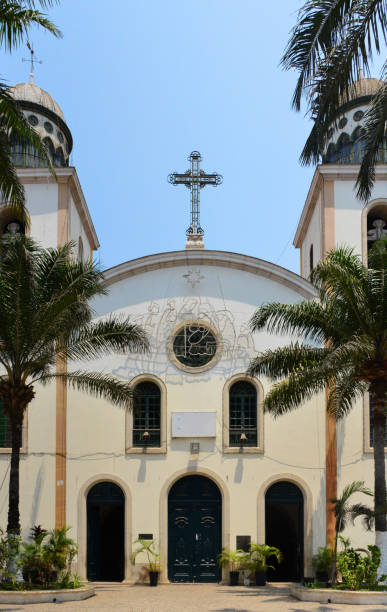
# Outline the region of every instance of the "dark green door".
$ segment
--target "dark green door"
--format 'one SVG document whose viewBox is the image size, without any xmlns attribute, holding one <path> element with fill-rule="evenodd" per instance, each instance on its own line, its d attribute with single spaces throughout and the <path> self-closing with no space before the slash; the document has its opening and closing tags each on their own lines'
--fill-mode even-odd
<svg viewBox="0 0 387 612">
<path fill-rule="evenodd" d="M 180 479 L 172 488 L 169 495 L 168 510 L 168 573 L 170 581 L 179 582 L 218 582 L 221 578 L 221 573 L 216 561 L 217 556 L 221 550 L 221 495 L 217 486 L 210 480 L 202 476 L 192 475 Z"/>
<path fill-rule="evenodd" d="M 89 581 L 122 581 L 124 577 L 124 525 L 125 499 L 121 488 L 112 482 L 101 482 L 92 487 L 87 498 L 87 576 Z"/>
<path fill-rule="evenodd" d="M 273 484 L 266 492 L 265 506 L 266 522 L 266 544 L 279 548 L 283 555 L 283 560 L 279 566 L 275 559 L 270 559 L 269 564 L 275 566 L 274 570 L 268 569 L 268 579 L 280 581 L 300 581 L 303 576 L 304 554 L 304 544 L 303 540 L 304 528 L 304 505 L 302 492 L 295 484 L 287 481 L 281 481 Z"/>
</svg>

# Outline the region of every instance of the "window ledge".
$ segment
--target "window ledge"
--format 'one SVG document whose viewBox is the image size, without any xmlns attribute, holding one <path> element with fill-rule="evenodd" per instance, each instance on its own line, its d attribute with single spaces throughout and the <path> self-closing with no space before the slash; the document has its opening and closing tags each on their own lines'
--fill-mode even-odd
<svg viewBox="0 0 387 612">
<path fill-rule="evenodd" d="M 126 454 L 149 455 L 150 454 L 166 454 L 167 452 L 167 448 L 162 446 L 163 447 L 134 447 L 126 448 L 125 451 Z"/>
<path fill-rule="evenodd" d="M 11 447 L 0 447 L 0 454 L 9 454 L 9 456 L 12 452 L 12 451 Z M 21 449 L 20 447 L 20 454 L 27 454 L 27 452 L 28 452 L 26 447 L 22 447 Z"/>
<path fill-rule="evenodd" d="M 264 449 L 260 447 L 224 447 L 223 449 L 223 453 L 226 454 L 262 454 L 264 453 Z"/>
</svg>

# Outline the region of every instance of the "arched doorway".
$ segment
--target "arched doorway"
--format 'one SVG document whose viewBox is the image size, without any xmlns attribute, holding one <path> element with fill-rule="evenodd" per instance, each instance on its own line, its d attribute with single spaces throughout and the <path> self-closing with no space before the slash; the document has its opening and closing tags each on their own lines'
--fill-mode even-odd
<svg viewBox="0 0 387 612">
<path fill-rule="evenodd" d="M 222 548 L 222 502 L 220 490 L 212 480 L 200 475 L 189 475 L 181 478 L 171 488 L 168 499 L 168 579 L 174 582 L 218 582 L 221 578 L 221 571 L 217 564 L 216 559 Z"/>
<path fill-rule="evenodd" d="M 300 580 L 303 576 L 304 543 L 303 539 L 304 529 L 304 503 L 302 491 L 293 483 L 286 481 L 281 481 L 275 483 L 268 488 L 265 498 L 266 536 L 266 544 L 277 547 L 283 552 L 283 560 L 280 565 L 270 559 L 270 564 L 275 565 L 275 570 L 268 570 L 268 580 L 291 581 Z"/>
<path fill-rule="evenodd" d="M 124 577 L 124 553 L 125 543 L 124 530 L 125 498 L 122 489 L 113 482 L 100 482 L 91 488 L 87 497 L 87 578 L 91 581 L 122 581 Z"/>
</svg>

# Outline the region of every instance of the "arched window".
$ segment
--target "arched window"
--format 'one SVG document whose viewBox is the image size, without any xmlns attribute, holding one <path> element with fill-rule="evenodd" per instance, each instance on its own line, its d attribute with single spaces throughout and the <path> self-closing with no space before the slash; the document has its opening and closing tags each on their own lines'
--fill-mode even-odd
<svg viewBox="0 0 387 612">
<path fill-rule="evenodd" d="M 50 158 L 51 162 L 54 163 L 55 153 L 55 148 L 53 144 L 53 143 L 49 137 L 45 137 L 42 141 L 43 144 L 46 148 Z M 47 165 L 45 161 L 43 160 L 42 159 L 41 164 L 43 166 Z"/>
<path fill-rule="evenodd" d="M 134 389 L 133 424 L 133 447 L 160 447 L 161 443 L 161 395 L 160 388 L 154 383 L 150 381 L 139 382 Z"/>
<path fill-rule="evenodd" d="M 314 263 L 313 258 L 313 244 L 311 244 L 309 252 L 309 263 L 310 273 L 312 272 Z"/>
<path fill-rule="evenodd" d="M 387 204 L 381 203 L 373 207 L 369 211 L 367 215 L 367 253 L 375 243 L 375 241 L 383 237 L 387 236 Z"/>
<path fill-rule="evenodd" d="M 334 143 L 330 143 L 327 149 L 326 156 L 325 155 L 326 159 L 325 158 L 326 163 L 335 163 L 337 160 L 337 148 L 335 144 Z"/>
<path fill-rule="evenodd" d="M 230 388 L 229 393 L 229 446 L 245 447 L 250 446 L 257 447 L 257 392 L 255 387 L 252 383 L 243 380 L 235 382 Z"/>
<path fill-rule="evenodd" d="M 352 163 L 361 163 L 363 157 L 365 145 L 364 132 L 364 128 L 358 126 L 354 131 L 351 138 L 352 142 Z"/>
<path fill-rule="evenodd" d="M 66 166 L 64 155 L 62 148 L 63 147 L 59 147 L 56 149 L 55 156 L 55 166 L 59 167 L 63 167 Z"/>
<path fill-rule="evenodd" d="M 350 139 L 349 135 L 346 133 L 342 133 L 339 138 L 337 144 L 337 161 L 343 164 L 350 163 L 350 150 L 351 146 Z"/>
</svg>

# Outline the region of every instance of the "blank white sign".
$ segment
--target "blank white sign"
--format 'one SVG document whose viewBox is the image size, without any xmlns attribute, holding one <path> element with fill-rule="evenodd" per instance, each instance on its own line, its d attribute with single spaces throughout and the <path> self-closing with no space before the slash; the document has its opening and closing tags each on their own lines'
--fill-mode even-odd
<svg viewBox="0 0 387 612">
<path fill-rule="evenodd" d="M 216 412 L 174 412 L 172 415 L 172 437 L 177 438 L 185 438 L 216 437 Z"/>
</svg>

